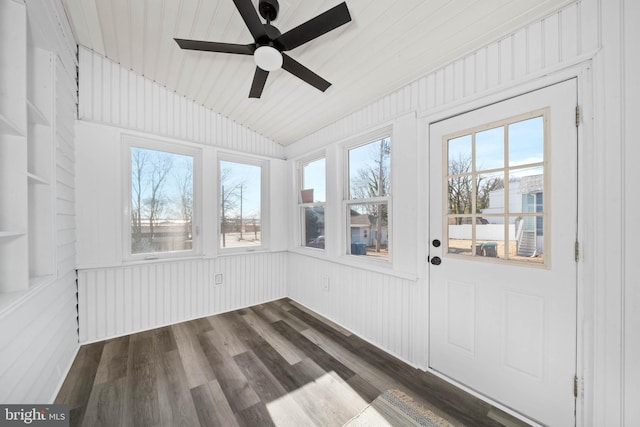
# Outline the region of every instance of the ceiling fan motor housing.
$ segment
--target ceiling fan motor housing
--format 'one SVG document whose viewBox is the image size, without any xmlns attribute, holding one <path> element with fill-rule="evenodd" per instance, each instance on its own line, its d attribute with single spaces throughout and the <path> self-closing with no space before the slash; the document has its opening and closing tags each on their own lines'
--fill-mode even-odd
<svg viewBox="0 0 640 427">
<path fill-rule="evenodd" d="M 263 18 L 269 22 L 276 20 L 279 10 L 279 4 L 277 0 L 259 0 L 258 10 L 260 14 Z"/>
</svg>

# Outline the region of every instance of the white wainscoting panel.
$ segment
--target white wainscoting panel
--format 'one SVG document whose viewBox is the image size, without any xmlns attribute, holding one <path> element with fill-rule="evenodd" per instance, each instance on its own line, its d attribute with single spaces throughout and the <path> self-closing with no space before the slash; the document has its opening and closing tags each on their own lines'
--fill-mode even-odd
<svg viewBox="0 0 640 427">
<path fill-rule="evenodd" d="M 90 342 L 228 311 L 286 297 L 287 252 L 271 252 L 237 255 L 221 256 L 215 259 L 198 259 L 169 261 L 110 268 L 79 270 L 78 287 L 80 330 L 80 342 Z M 222 274 L 223 284 L 215 285 L 215 274 Z"/>
<path fill-rule="evenodd" d="M 114 62 L 81 46 L 79 50 L 79 119 L 108 124 L 123 128 L 190 141 L 243 152 L 278 158 L 284 158 L 283 147 L 247 128 L 173 92 L 155 82 L 138 75 Z"/>
<path fill-rule="evenodd" d="M 288 294 L 290 298 L 327 317 L 375 345 L 415 366 L 421 366 L 426 361 L 427 323 L 425 316 L 428 305 L 426 284 L 420 281 L 410 280 L 367 270 L 366 266 L 359 268 L 325 261 L 314 257 L 290 253 L 288 267 Z M 328 279 L 329 289 L 325 291 L 324 284 Z"/>
</svg>

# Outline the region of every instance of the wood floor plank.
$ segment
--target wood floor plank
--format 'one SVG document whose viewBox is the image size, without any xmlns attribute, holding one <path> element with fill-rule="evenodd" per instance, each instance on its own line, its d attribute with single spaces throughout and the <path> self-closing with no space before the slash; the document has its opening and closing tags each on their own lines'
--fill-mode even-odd
<svg viewBox="0 0 640 427">
<path fill-rule="evenodd" d="M 365 361 L 360 357 L 359 353 L 355 353 L 340 345 L 323 334 L 317 331 L 313 327 L 302 332 L 303 335 L 316 345 L 335 358 L 343 364 L 351 369 L 361 378 L 377 389 L 381 391 L 394 387 L 397 382 L 394 378 L 381 371 L 378 367 Z"/>
<path fill-rule="evenodd" d="M 256 427 L 254 426 L 268 427 L 277 426 L 277 425 L 272 418 L 264 403 L 260 402 L 248 408 L 247 408 L 236 415 L 237 422 L 242 427 Z"/>
<path fill-rule="evenodd" d="M 275 425 L 285 425 L 298 426 L 313 425 L 313 422 L 306 414 L 290 393 L 288 393 L 280 383 L 256 355 L 252 351 L 235 356 L 234 358 L 245 375 L 250 382 L 266 408 Z"/>
<path fill-rule="evenodd" d="M 155 368 L 158 362 L 158 358 L 153 343 L 152 334 L 144 333 L 133 335 L 129 345 L 129 355 L 123 411 L 123 426 L 156 426 L 160 424 L 158 399 Z"/>
<path fill-rule="evenodd" d="M 233 358 L 236 362 L 248 381 L 255 385 L 253 387 L 262 402 L 269 402 L 278 399 L 287 394 L 287 392 L 277 379 L 273 376 L 259 359 L 255 355 L 252 351 L 248 351 Z"/>
<path fill-rule="evenodd" d="M 234 413 L 240 412 L 260 402 L 260 399 L 239 367 L 234 359 L 230 356 L 224 357 L 218 351 L 219 344 L 217 341 L 218 337 L 215 331 L 211 331 L 199 336 L 200 341 L 204 351 L 211 364 L 219 384 L 229 403 Z"/>
<path fill-rule="evenodd" d="M 219 350 L 225 357 L 228 356 L 232 357 L 250 350 L 250 347 L 242 336 L 236 335 L 232 322 L 221 314 L 217 316 L 212 316 L 208 318 L 209 321 L 213 327 L 214 334 L 218 336 L 218 341 L 222 346 Z"/>
<path fill-rule="evenodd" d="M 253 312 L 250 312 L 242 315 L 242 319 L 271 345 L 288 363 L 292 365 L 301 361 L 305 356 L 298 348 L 280 335 L 271 325 L 262 318 Z"/>
<path fill-rule="evenodd" d="M 197 409 L 197 413 L 201 426 L 205 427 L 235 427 L 239 425 L 233 412 L 217 380 L 213 380 L 192 389 L 191 392 L 193 400 Z"/>
<path fill-rule="evenodd" d="M 447 418 L 458 419 L 468 422 L 475 422 L 478 426 L 485 425 L 468 418 L 467 414 L 471 408 L 473 413 L 486 413 L 490 406 L 484 402 L 473 398 L 463 391 L 428 373 L 421 372 L 396 358 L 379 350 L 357 336 L 347 337 L 305 312 L 294 308 L 290 313 L 313 327 L 303 333 L 311 338 L 321 346 L 331 355 L 335 351 L 339 351 L 340 355 L 348 357 L 349 353 L 357 356 L 356 360 L 352 359 L 352 363 L 344 362 L 348 365 L 357 366 L 357 370 L 361 376 L 382 389 L 390 388 L 394 385 L 428 407 Z M 495 426 L 494 421 L 482 420 L 491 426 Z M 426 401 L 422 396 L 430 396 Z M 445 408 L 444 412 L 438 408 Z M 315 331 L 317 327 L 321 332 Z"/>
<path fill-rule="evenodd" d="M 107 382 L 111 382 L 126 376 L 129 344 L 130 336 L 125 336 L 106 341 L 103 349 L 99 366 L 96 375 L 95 384 L 101 384 Z"/>
<path fill-rule="evenodd" d="M 347 380 L 352 376 L 356 374 L 332 356 L 328 354 L 305 337 L 301 333 L 294 329 L 287 323 L 283 321 L 278 321 L 273 324 L 274 328 L 303 351 L 309 357 L 320 366 L 328 372 L 333 370 L 345 380 Z"/>
<path fill-rule="evenodd" d="M 123 410 L 126 381 L 125 377 L 109 381 L 95 384 L 92 390 L 82 424 L 82 426 L 93 427 L 107 427 L 122 423 L 123 417 Z"/>
<path fill-rule="evenodd" d="M 273 303 L 255 305 L 250 308 L 252 311 L 269 323 L 273 323 L 280 320 L 284 320 L 284 315 L 280 311 L 277 305 Z"/>
<path fill-rule="evenodd" d="M 287 392 L 296 390 L 308 382 L 307 378 L 301 378 L 293 367 L 297 364 L 291 364 L 281 356 L 282 355 L 266 342 L 261 345 L 255 347 L 253 351 L 255 354 L 262 362 L 283 387 Z"/>
<path fill-rule="evenodd" d="M 177 349 L 161 353 L 161 363 L 157 366 L 158 378 L 158 391 L 161 410 L 162 425 L 181 426 L 199 426 L 199 422 L 195 405 L 188 385 L 186 373 L 184 369 L 179 351 Z"/>
<path fill-rule="evenodd" d="M 294 301 L 287 298 L 227 313 L 82 346 L 55 401 L 71 405 L 71 426 L 276 426 L 340 426 L 386 389 L 395 388 L 402 390 L 419 403 L 450 420 L 455 426 L 498 427 L 500 423 L 486 415 L 500 413 L 497 409 L 432 375 L 414 368 Z"/>
<path fill-rule="evenodd" d="M 158 351 L 164 352 L 168 352 L 173 351 L 179 349 L 177 344 L 171 327 L 167 326 L 168 327 L 162 327 L 151 331 L 155 342 L 154 344 L 158 349 Z"/>
<path fill-rule="evenodd" d="M 197 336 L 198 332 L 202 330 L 196 322 L 185 322 L 173 326 L 172 329 L 185 373 L 188 387 L 193 388 L 216 378 L 208 360 L 203 351 Z"/>
<path fill-rule="evenodd" d="M 72 366 L 54 402 L 68 404 L 70 408 L 70 424 L 73 426 L 78 426 L 82 424 L 88 402 L 97 372 L 105 342 L 103 341 L 87 346 L 80 347 Z"/>
<path fill-rule="evenodd" d="M 357 374 L 347 380 L 347 384 L 360 396 L 366 401 L 370 403 L 371 402 L 386 389 L 380 389 L 359 375 Z"/>
<path fill-rule="evenodd" d="M 293 370 L 300 379 L 303 385 L 290 393 L 312 420 L 319 426 L 340 426 L 362 410 L 369 403 L 346 385 L 334 372 L 327 372 L 310 359 L 308 358 L 293 366 Z"/>
<path fill-rule="evenodd" d="M 353 334 L 349 330 L 343 327 L 327 318 L 316 313 L 299 303 L 294 301 L 289 301 L 292 308 L 294 307 L 299 310 L 304 312 L 314 317 L 320 321 L 346 336 L 350 336 Z"/>
</svg>

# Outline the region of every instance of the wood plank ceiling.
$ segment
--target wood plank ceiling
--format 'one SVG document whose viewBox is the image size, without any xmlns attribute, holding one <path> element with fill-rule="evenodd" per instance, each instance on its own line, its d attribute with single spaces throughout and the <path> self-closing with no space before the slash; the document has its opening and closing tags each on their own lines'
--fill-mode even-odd
<svg viewBox="0 0 640 427">
<path fill-rule="evenodd" d="M 283 70 L 270 73 L 261 99 L 249 99 L 248 95 L 255 68 L 252 56 L 180 50 L 173 37 L 242 44 L 253 43 L 252 38 L 232 0 L 62 0 L 78 43 L 170 89 L 283 145 L 291 143 L 319 129 L 442 66 L 553 12 L 576 0 L 347 0 L 352 22 L 289 52 L 290 56 L 331 82 L 332 86 L 324 94 Z M 341 0 L 280 0 L 280 14 L 274 23 L 283 33 L 338 4 Z"/>
</svg>

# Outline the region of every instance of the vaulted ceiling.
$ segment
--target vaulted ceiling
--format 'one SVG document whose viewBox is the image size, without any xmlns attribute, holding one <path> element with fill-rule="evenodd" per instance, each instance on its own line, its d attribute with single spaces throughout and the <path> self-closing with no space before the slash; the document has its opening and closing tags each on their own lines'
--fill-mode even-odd
<svg viewBox="0 0 640 427">
<path fill-rule="evenodd" d="M 181 50 L 173 39 L 182 38 L 241 44 L 253 43 L 253 39 L 232 0 L 62 0 L 78 43 L 166 87 L 283 145 L 293 142 L 442 66 L 557 10 L 576 0 L 346 0 L 352 18 L 352 22 L 288 52 L 290 56 L 333 84 L 323 93 L 283 70 L 270 73 L 260 99 L 247 98 L 256 67 L 251 56 Z M 342 0 L 280 0 L 280 14 L 273 24 L 283 33 L 339 4 Z"/>
</svg>

